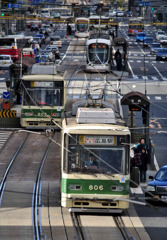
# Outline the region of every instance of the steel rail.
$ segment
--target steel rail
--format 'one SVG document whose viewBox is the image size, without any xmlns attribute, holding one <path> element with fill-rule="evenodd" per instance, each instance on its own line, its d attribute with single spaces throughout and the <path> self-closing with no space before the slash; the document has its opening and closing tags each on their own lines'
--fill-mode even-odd
<svg viewBox="0 0 167 240">
<path fill-rule="evenodd" d="M 26 141 L 28 137 L 29 133 L 28 132 L 24 140 L 17 150 L 10 162 L 3 176 L 2 180 L 0 184 L 0 206 L 1 204 L 2 196 L 5 188 L 6 182 L 7 177 L 11 167 L 15 160 L 22 148 Z"/>
<path fill-rule="evenodd" d="M 44 164 L 49 152 L 52 142 L 51 140 L 50 140 L 48 145 L 41 162 L 38 172 L 36 180 L 34 187 L 32 201 L 32 212 L 33 218 L 32 216 L 33 228 L 33 239 L 36 240 L 41 240 L 43 237 L 42 231 L 41 218 L 40 212 L 41 202 L 41 184 L 40 179 L 41 181 L 41 176 Z M 53 240 L 52 233 L 51 231 L 51 239 Z"/>
<path fill-rule="evenodd" d="M 79 214 L 75 212 L 71 212 L 71 217 L 77 233 L 80 240 L 86 240 L 86 239 L 82 230 L 81 222 Z"/>
<path fill-rule="evenodd" d="M 135 240 L 135 238 L 131 236 L 130 235 L 127 228 L 126 227 L 121 217 L 122 216 L 114 216 L 113 218 L 118 228 L 119 229 L 122 236 L 124 240 Z"/>
</svg>

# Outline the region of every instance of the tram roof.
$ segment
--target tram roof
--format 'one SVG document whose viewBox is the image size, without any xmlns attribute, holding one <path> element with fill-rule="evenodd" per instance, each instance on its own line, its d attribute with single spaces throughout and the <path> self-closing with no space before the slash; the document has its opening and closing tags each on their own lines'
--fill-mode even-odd
<svg viewBox="0 0 167 240">
<path fill-rule="evenodd" d="M 90 39 L 98 39 L 96 38 L 100 39 L 98 38 L 102 39 L 111 40 L 110 36 L 108 34 L 102 33 L 94 33 L 96 34 L 91 34 L 89 38 Z"/>
<path fill-rule="evenodd" d="M 83 134 L 91 134 L 97 132 L 98 135 L 100 132 L 106 135 L 111 135 L 112 133 L 113 132 L 118 134 L 119 135 L 125 135 L 130 134 L 129 128 L 128 127 L 123 125 L 105 124 L 96 124 L 92 123 L 86 124 L 80 124 L 76 122 L 76 118 L 74 117 L 72 118 L 67 118 L 63 120 L 62 125 L 63 128 L 65 132 Z"/>
<path fill-rule="evenodd" d="M 59 81 L 57 80 L 61 81 L 64 81 L 64 77 L 60 74 L 52 74 L 54 75 L 48 74 L 34 74 L 36 75 L 31 74 L 30 75 L 26 75 L 22 77 L 22 80 L 27 81 L 47 81 L 45 82 L 50 81 Z"/>
</svg>

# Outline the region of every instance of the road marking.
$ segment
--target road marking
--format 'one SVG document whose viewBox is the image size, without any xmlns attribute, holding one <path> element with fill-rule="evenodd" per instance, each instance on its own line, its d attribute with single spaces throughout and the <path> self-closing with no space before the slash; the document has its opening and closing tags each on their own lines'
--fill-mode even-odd
<svg viewBox="0 0 167 240">
<path fill-rule="evenodd" d="M 161 96 L 155 96 L 155 99 L 158 100 L 162 100 Z"/>
<path fill-rule="evenodd" d="M 158 119 L 150 119 L 149 123 L 149 127 L 155 129 L 155 128 L 158 129 L 156 128 L 160 129 L 163 127 L 161 125 L 158 121 Z"/>
<path fill-rule="evenodd" d="M 143 194 L 143 192 L 141 188 L 142 187 L 138 187 L 136 188 L 130 188 L 132 194 Z"/>
<path fill-rule="evenodd" d="M 153 76 L 151 76 L 153 80 L 157 81 L 158 80 L 159 80 L 157 77 Z"/>
</svg>

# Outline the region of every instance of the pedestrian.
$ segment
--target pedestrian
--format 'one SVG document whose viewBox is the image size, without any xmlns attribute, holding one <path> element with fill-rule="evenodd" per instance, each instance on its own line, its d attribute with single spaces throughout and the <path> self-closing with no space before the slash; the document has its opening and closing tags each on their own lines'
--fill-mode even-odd
<svg viewBox="0 0 167 240">
<path fill-rule="evenodd" d="M 67 27 L 67 31 L 70 36 L 71 34 L 71 30 L 72 32 L 71 27 L 69 24 Z"/>
<path fill-rule="evenodd" d="M 131 167 L 130 165 L 131 169 L 132 171 L 132 168 L 136 167 L 140 167 L 142 163 L 141 160 L 141 153 L 139 153 L 136 147 L 133 148 L 134 154 L 133 158 L 131 158 Z"/>
<path fill-rule="evenodd" d="M 145 142 L 145 138 L 141 138 L 139 142 L 136 146 L 136 147 L 139 153 L 140 152 L 141 154 L 143 147 L 147 152 L 147 147 Z"/>
<path fill-rule="evenodd" d="M 115 58 L 117 66 L 117 70 L 120 71 L 122 67 L 122 56 L 118 48 L 117 51 L 115 53 Z"/>
<path fill-rule="evenodd" d="M 141 153 L 139 153 L 136 147 L 132 148 L 133 152 L 134 150 L 134 155 L 131 159 L 130 164 L 130 186 L 134 188 L 138 187 L 139 183 L 139 168 L 141 165 Z"/>
<path fill-rule="evenodd" d="M 144 182 L 142 183 L 146 182 L 146 176 L 147 166 L 149 158 L 148 153 L 147 155 L 146 150 L 147 149 L 143 148 L 141 154 L 141 166 L 139 167 L 140 173 L 140 182 Z"/>
</svg>

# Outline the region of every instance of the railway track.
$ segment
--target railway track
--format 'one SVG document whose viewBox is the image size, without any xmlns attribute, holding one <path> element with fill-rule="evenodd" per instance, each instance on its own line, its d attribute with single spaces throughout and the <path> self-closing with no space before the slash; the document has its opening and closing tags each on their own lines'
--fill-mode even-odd
<svg viewBox="0 0 167 240">
<path fill-rule="evenodd" d="M 76 239 L 83 240 L 88 240 L 90 239 L 95 240 L 100 240 L 104 238 L 112 240 L 135 240 L 136 238 L 132 236 L 124 222 L 124 221 L 121 216 L 114 216 L 94 215 L 88 215 L 76 213 L 71 213 L 71 217 L 77 233 L 78 238 Z M 98 226 L 100 226 L 100 229 L 98 229 Z"/>
<path fill-rule="evenodd" d="M 51 226 L 46 230 L 42 225 L 45 221 L 46 215 L 49 223 L 51 221 L 48 216 L 49 206 L 48 201 L 52 194 L 48 190 L 52 191 L 53 186 L 46 181 L 49 174 L 48 169 L 51 177 L 54 173 L 51 171 L 53 163 L 49 161 L 53 158 L 53 151 L 55 151 L 55 146 L 51 146 L 52 141 L 51 141 L 44 135 L 29 134 L 21 133 L 19 136 L 19 140 L 11 152 L 14 152 L 13 157 L 9 156 L 2 175 L 2 171 L 1 169 L 0 202 L 1 204 L 0 209 L 0 213 L 2 221 L 0 221 L 0 230 L 2 239 L 41 239 L 47 235 L 49 236 L 49 239 L 53 239 Z M 8 144 L 15 142 L 19 134 L 15 134 Z M 44 205 L 48 211 L 43 214 L 41 209 Z M 5 148 L 0 159 L 0 163 L 2 164 L 5 150 Z M 46 206 L 44 202 L 44 198 L 47 199 Z M 4 214 L 6 210 L 9 214 Z M 14 236 L 11 237 L 11 231 Z M 42 173 L 43 168 L 46 170 Z M 45 192 L 42 196 L 42 191 Z"/>
</svg>

